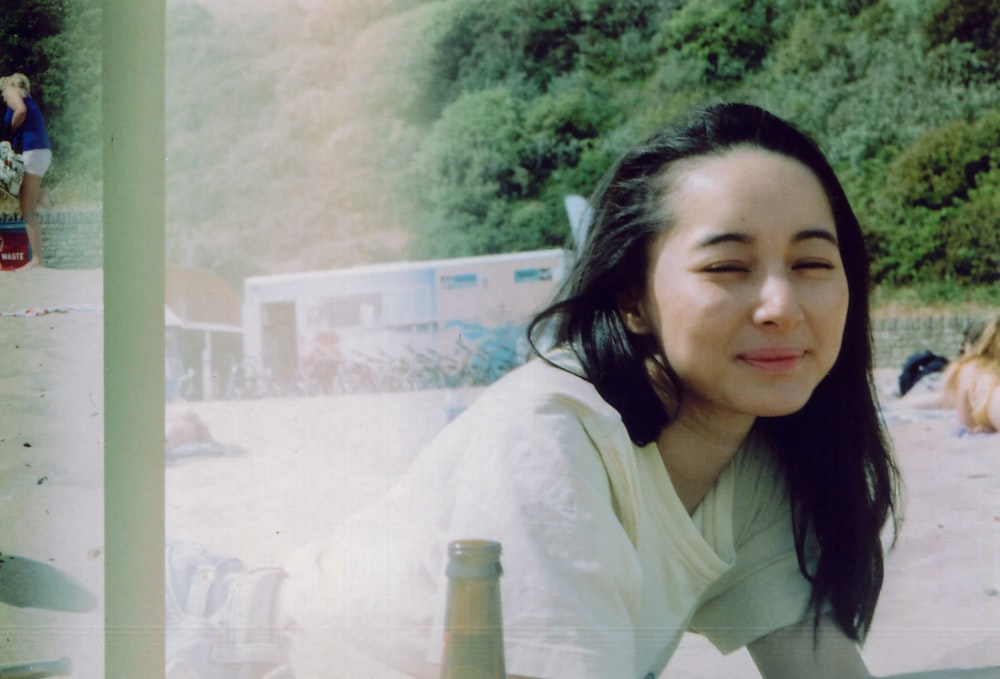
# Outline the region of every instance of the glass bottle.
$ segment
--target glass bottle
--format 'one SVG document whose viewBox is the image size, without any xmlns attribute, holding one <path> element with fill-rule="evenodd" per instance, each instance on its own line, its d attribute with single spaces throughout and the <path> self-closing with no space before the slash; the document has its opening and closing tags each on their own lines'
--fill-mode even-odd
<svg viewBox="0 0 1000 679">
<path fill-rule="evenodd" d="M 506 679 L 503 643 L 503 632 L 499 580 L 502 570 L 500 563 L 501 546 L 499 542 L 484 540 L 460 540 L 449 543 L 449 561 L 446 573 L 449 579 L 445 625 L 445 641 L 441 679 Z"/>
</svg>

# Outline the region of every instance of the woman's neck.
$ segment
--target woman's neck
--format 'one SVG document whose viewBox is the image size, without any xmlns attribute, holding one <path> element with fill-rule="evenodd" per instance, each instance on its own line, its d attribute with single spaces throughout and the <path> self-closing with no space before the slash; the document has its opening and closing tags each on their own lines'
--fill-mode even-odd
<svg viewBox="0 0 1000 679">
<path fill-rule="evenodd" d="M 682 410 L 661 433 L 656 441 L 661 457 L 675 490 L 688 512 L 692 514 L 729 464 L 749 432 L 755 419 L 751 416 L 735 416 L 727 418 L 708 417 L 695 414 L 686 415 Z"/>
</svg>

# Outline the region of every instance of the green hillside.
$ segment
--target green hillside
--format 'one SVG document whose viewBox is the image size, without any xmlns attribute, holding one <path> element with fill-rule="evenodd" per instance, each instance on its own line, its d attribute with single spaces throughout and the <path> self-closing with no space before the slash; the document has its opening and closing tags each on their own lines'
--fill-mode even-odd
<svg viewBox="0 0 1000 679">
<path fill-rule="evenodd" d="M 485 3 L 474 0 L 380 0 L 328 3 L 280 1 L 246 14 L 218 11 L 217 0 L 168 0 L 168 251 L 175 262 L 212 268 L 235 280 L 249 274 L 332 267 L 379 260 L 479 254 L 564 245 L 569 234 L 561 196 L 587 192 L 620 151 L 693 105 L 725 99 L 755 102 L 791 119 L 819 139 L 840 173 L 870 239 L 877 281 L 887 286 L 914 286 L 939 299 L 976 295 L 996 299 L 1000 274 L 1000 0 L 702 0 L 691 2 L 596 0 L 519 0 Z"/>
</svg>

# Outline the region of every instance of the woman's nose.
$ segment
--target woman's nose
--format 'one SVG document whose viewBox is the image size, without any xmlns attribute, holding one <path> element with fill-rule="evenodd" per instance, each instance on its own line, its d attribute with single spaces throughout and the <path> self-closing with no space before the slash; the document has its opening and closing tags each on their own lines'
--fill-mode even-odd
<svg viewBox="0 0 1000 679">
<path fill-rule="evenodd" d="M 770 274 L 762 282 L 756 307 L 754 311 L 754 322 L 759 325 L 778 328 L 783 330 L 792 327 L 804 318 L 803 312 L 795 286 L 787 275 L 777 274 Z"/>
</svg>

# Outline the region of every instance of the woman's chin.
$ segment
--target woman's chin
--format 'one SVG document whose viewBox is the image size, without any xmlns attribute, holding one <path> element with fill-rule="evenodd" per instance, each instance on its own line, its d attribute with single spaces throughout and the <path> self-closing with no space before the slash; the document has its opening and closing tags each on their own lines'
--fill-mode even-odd
<svg viewBox="0 0 1000 679">
<path fill-rule="evenodd" d="M 748 410 L 758 417 L 781 417 L 793 414 L 801 410 L 807 403 L 812 392 L 803 396 L 786 396 L 782 398 L 775 398 L 753 404 L 754 405 Z"/>
</svg>

